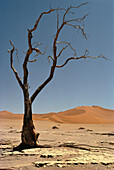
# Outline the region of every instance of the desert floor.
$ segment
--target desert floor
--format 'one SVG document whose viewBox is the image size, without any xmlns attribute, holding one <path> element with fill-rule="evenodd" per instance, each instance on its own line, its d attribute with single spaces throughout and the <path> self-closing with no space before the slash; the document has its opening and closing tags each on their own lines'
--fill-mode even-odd
<svg viewBox="0 0 114 170">
<path fill-rule="evenodd" d="M 79 170 L 84 169 L 89 170 L 89 169 L 93 170 L 97 170 L 114 169 L 114 125 L 110 124 L 66 124 L 56 123 L 48 121 L 34 121 L 36 129 L 40 134 L 39 139 L 39 144 L 44 145 L 49 145 L 49 148 L 44 147 L 44 148 L 27 149 L 20 152 L 14 151 L 13 153 L 12 148 L 20 143 L 21 135 L 22 120 L 14 119 L 0 119 L 0 149 L 1 147 L 0 154 L 0 169 L 4 169 L 27 170 L 32 170 L 39 169 L 52 170 L 52 169 L 56 170 L 60 169 L 69 170 L 75 170 L 75 169 Z M 58 128 L 53 128 L 54 125 Z"/>
</svg>

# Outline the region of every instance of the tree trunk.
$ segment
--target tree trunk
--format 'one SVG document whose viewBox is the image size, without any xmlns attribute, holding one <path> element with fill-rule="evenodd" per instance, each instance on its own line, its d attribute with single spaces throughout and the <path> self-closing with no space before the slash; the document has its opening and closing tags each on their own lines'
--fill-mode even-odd
<svg viewBox="0 0 114 170">
<path fill-rule="evenodd" d="M 38 141 L 37 141 L 39 134 L 40 133 L 36 133 L 34 123 L 33 125 L 32 114 L 32 106 L 29 100 L 28 100 L 26 101 L 25 102 L 25 110 L 23 124 L 21 137 L 22 143 L 23 145 L 27 145 L 31 147 L 34 147 L 38 145 Z"/>
</svg>

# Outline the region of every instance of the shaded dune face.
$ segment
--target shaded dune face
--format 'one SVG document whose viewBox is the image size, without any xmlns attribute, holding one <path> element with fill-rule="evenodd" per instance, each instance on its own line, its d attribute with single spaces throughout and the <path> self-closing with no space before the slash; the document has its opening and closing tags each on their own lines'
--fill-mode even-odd
<svg viewBox="0 0 114 170">
<path fill-rule="evenodd" d="M 35 120 L 39 120 L 52 121 L 58 123 L 66 123 L 73 124 L 71 123 L 86 124 L 113 124 L 114 122 L 114 110 L 106 109 L 103 108 L 98 106 L 82 106 L 72 109 L 56 113 L 50 112 L 52 113 L 42 114 L 33 114 L 33 119 Z M 23 117 L 23 115 L 21 114 L 12 114 L 11 112 L 5 111 L 1 111 L 0 114 L 0 118 L 9 119 L 22 119 Z"/>
</svg>

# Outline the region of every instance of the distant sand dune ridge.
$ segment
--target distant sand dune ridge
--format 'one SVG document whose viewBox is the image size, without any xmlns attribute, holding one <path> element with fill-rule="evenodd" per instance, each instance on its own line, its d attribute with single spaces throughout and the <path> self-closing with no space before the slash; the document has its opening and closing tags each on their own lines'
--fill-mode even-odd
<svg viewBox="0 0 114 170">
<path fill-rule="evenodd" d="M 76 107 L 76 108 L 65 111 L 60 112 L 56 113 L 38 114 L 33 114 L 33 119 L 36 120 L 43 120 L 52 121 L 58 123 L 65 123 L 72 124 L 76 123 L 81 124 L 113 124 L 114 122 L 114 110 L 106 109 L 103 108 L 98 106 L 79 106 L 81 107 Z M 23 115 L 21 114 L 14 114 L 8 111 L 0 111 L 0 119 L 22 119 L 23 117 Z"/>
</svg>

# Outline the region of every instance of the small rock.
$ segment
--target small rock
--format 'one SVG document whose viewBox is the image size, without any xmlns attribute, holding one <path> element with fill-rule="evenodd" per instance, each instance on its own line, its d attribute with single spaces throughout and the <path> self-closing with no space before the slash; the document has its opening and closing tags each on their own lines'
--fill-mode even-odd
<svg viewBox="0 0 114 170">
<path fill-rule="evenodd" d="M 46 158 L 54 158 L 54 155 L 42 155 L 39 157 Z"/>
<path fill-rule="evenodd" d="M 114 145 L 114 143 L 113 142 L 109 142 L 110 145 Z"/>
<path fill-rule="evenodd" d="M 79 130 L 84 130 L 85 128 L 84 127 L 80 127 Z"/>
<path fill-rule="evenodd" d="M 40 164 L 35 164 L 36 167 L 44 167 L 45 165 L 45 163 L 38 163 Z"/>
<path fill-rule="evenodd" d="M 56 126 L 53 126 L 52 129 L 60 129 Z"/>
<path fill-rule="evenodd" d="M 46 155 L 42 155 L 39 157 L 46 158 Z"/>
<path fill-rule="evenodd" d="M 47 155 L 47 158 L 53 158 L 55 156 L 51 155 Z"/>
<path fill-rule="evenodd" d="M 86 130 L 88 131 L 92 131 L 94 130 L 88 129 Z"/>
</svg>

